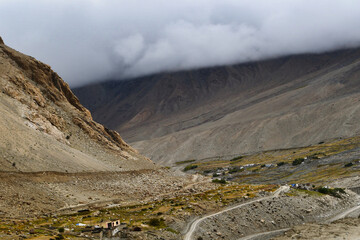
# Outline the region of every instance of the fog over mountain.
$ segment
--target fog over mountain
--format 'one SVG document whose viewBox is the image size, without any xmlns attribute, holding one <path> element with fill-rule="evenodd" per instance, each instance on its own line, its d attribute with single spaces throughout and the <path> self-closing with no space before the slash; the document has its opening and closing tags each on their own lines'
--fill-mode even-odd
<svg viewBox="0 0 360 240">
<path fill-rule="evenodd" d="M 360 2 L 355 0 L 320 0 L 316 1 L 294 0 L 268 0 L 264 1 L 242 0 L 199 0 L 195 1 L 187 0 L 176 1 L 154 0 L 101 0 L 53 1 L 1 0 L 0 5 L 0 32 L 6 44 L 48 63 L 72 86 L 79 86 L 91 82 L 109 78 L 121 79 L 161 72 L 238 63 L 290 54 L 327 51 L 339 48 L 360 46 Z"/>
</svg>

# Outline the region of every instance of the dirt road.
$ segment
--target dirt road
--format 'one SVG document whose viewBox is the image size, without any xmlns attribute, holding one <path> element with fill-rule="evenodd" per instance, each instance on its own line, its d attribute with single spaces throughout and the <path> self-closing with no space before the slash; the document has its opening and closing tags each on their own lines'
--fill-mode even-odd
<svg viewBox="0 0 360 240">
<path fill-rule="evenodd" d="M 281 186 L 280 188 L 275 191 L 273 195 L 265 197 L 264 197 L 254 200 L 244 203 L 234 206 L 230 208 L 225 209 L 215 213 L 207 215 L 194 221 L 189 225 L 187 230 L 184 236 L 184 240 L 191 240 L 194 232 L 199 224 L 206 219 L 211 218 L 220 214 L 239 208 L 246 206 L 253 203 L 258 202 L 269 199 L 273 198 L 278 197 L 281 192 L 288 191 L 290 187 L 286 186 Z"/>
</svg>

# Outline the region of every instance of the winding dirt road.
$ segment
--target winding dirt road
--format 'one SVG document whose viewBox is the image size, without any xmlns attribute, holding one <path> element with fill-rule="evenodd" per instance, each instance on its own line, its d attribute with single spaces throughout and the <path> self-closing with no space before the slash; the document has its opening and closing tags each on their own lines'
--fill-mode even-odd
<svg viewBox="0 0 360 240">
<path fill-rule="evenodd" d="M 264 197 L 254 200 L 244 203 L 228 208 L 212 214 L 207 215 L 194 221 L 191 223 L 190 224 L 186 233 L 184 236 L 184 240 L 192 240 L 192 236 L 194 232 L 200 223 L 205 220 L 229 211 L 246 206 L 253 203 L 258 202 L 269 199 L 273 198 L 278 197 L 281 192 L 287 191 L 289 190 L 289 186 L 282 186 L 274 192 L 273 195 L 265 197 Z"/>
</svg>

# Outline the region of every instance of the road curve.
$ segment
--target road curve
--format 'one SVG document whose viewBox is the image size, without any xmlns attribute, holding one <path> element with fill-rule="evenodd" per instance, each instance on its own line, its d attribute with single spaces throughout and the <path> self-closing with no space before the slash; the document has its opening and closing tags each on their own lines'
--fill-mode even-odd
<svg viewBox="0 0 360 240">
<path fill-rule="evenodd" d="M 192 236 L 197 227 L 200 223 L 206 219 L 216 216 L 225 212 L 227 212 L 235 209 L 240 208 L 253 203 L 258 202 L 269 199 L 273 198 L 278 197 L 281 192 L 287 191 L 289 190 L 289 186 L 282 186 L 274 192 L 273 195 L 256 199 L 245 203 L 239 204 L 234 206 L 220 211 L 212 214 L 210 214 L 198 219 L 191 223 L 189 228 L 184 236 L 184 240 L 192 240 Z"/>
<path fill-rule="evenodd" d="M 259 233 L 251 235 L 238 239 L 239 240 L 252 240 L 254 238 L 268 235 L 273 234 L 280 233 L 290 230 L 290 228 L 283 228 L 285 229 L 281 229 L 265 232 Z"/>
<path fill-rule="evenodd" d="M 351 208 L 346 210 L 343 212 L 333 217 L 327 221 L 324 222 L 326 223 L 330 223 L 335 221 L 339 219 L 345 218 L 346 217 L 350 214 L 354 212 L 359 210 L 360 208 L 360 201 L 359 201 L 357 206 Z"/>
</svg>

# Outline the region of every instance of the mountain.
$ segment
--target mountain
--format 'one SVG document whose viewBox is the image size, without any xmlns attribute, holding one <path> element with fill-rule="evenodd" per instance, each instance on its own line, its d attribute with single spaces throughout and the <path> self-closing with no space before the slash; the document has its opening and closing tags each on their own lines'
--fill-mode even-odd
<svg viewBox="0 0 360 240">
<path fill-rule="evenodd" d="M 1 171 L 19 171 L 23 172 L 46 171 L 71 172 L 88 171 L 115 171 L 154 168 L 154 163 L 141 155 L 122 140 L 119 134 L 95 122 L 87 109 L 81 105 L 78 99 L 72 92 L 67 84 L 47 65 L 42 63 L 31 57 L 18 52 L 10 48 L 0 38 L 0 161 Z"/>
<path fill-rule="evenodd" d="M 98 83 L 74 89 L 81 102 L 90 109 L 96 120 L 111 128 L 121 131 L 123 137 L 143 154 L 160 163 L 171 164 L 176 161 L 253 152 L 274 149 L 304 146 L 333 138 L 357 135 L 360 129 L 357 120 L 360 116 L 360 48 L 317 54 L 309 54 L 295 55 L 236 65 L 159 74 L 126 81 L 110 81 Z"/>
</svg>

